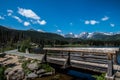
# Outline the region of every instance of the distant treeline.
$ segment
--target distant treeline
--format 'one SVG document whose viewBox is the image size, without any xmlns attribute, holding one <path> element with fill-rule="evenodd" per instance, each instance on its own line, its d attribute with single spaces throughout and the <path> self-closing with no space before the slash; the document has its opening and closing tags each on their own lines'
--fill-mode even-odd
<svg viewBox="0 0 120 80">
<path fill-rule="evenodd" d="M 68 39 L 68 42 L 72 44 L 78 44 L 90 46 L 99 46 L 97 47 L 102 46 L 107 46 L 111 47 L 118 46 L 116 47 L 120 46 L 120 40 L 117 40 L 113 39 L 115 40 L 111 40 L 99 39 Z"/>
<path fill-rule="evenodd" d="M 30 41 L 38 44 L 41 45 L 52 45 L 50 46 L 59 45 L 65 45 L 70 44 L 74 45 L 77 44 L 81 45 L 96 46 L 120 46 L 120 35 L 116 35 L 109 37 L 107 37 L 99 39 L 86 39 L 70 38 L 64 38 L 64 37 L 57 34 L 51 33 L 45 33 L 32 30 L 28 30 L 24 31 L 20 30 L 10 29 L 3 26 L 0 26 L 0 46 L 2 46 L 9 43 L 11 45 L 15 43 L 17 43 L 24 40 L 28 39 L 32 40 Z"/>
<path fill-rule="evenodd" d="M 24 31 L 20 30 L 11 29 L 1 26 L 0 27 L 0 46 L 10 43 L 12 46 L 13 43 L 17 43 L 24 40 L 28 39 L 32 40 L 30 41 L 33 42 L 37 44 L 44 45 L 42 44 L 47 45 L 55 45 L 53 44 L 59 45 L 57 44 L 61 45 L 68 44 L 68 43 L 63 36 L 57 35 L 59 34 L 49 33 L 45 33 L 32 30 L 28 30 Z"/>
</svg>

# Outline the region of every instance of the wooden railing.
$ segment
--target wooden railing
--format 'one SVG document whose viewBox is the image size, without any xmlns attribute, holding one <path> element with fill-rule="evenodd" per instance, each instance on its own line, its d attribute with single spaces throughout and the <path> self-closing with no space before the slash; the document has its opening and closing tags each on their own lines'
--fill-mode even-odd
<svg viewBox="0 0 120 80">
<path fill-rule="evenodd" d="M 107 64 L 107 77 L 109 78 L 113 76 L 113 64 L 117 64 L 117 55 L 119 52 L 120 51 L 119 48 L 44 48 L 43 50 L 45 51 L 44 58 L 43 56 L 42 62 L 47 62 L 47 56 L 48 54 L 53 56 L 50 57 L 55 57 L 55 58 L 57 57 L 58 59 L 62 58 L 60 59 L 65 59 L 65 61 L 63 65 L 64 69 L 65 68 L 69 66 L 71 66 L 72 63 L 76 62 L 76 64 L 81 62 L 82 63 L 93 65 L 98 67 L 103 66 L 105 66 L 100 64 Z M 76 57 L 78 58 L 73 58 Z M 78 55 L 75 55 L 76 54 Z"/>
</svg>

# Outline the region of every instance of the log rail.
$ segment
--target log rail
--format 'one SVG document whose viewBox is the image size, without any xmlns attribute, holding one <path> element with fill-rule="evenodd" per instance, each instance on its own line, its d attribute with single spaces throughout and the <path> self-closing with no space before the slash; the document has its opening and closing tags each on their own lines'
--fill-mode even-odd
<svg viewBox="0 0 120 80">
<path fill-rule="evenodd" d="M 97 58 L 99 58 L 99 55 L 103 54 L 107 56 L 107 67 L 108 65 L 107 70 L 107 75 L 106 75 L 108 79 L 109 80 L 109 78 L 112 78 L 113 76 L 113 70 L 114 72 L 113 68 L 113 64 L 117 64 L 117 54 L 119 53 L 120 49 L 118 48 L 43 48 L 43 49 L 45 52 L 42 62 L 46 62 L 47 60 L 47 52 L 50 51 L 58 51 L 62 53 L 65 52 L 69 53 L 67 55 L 67 57 L 63 65 L 64 68 L 68 67 L 69 66 L 70 66 L 72 60 L 71 59 L 71 53 L 74 54 L 75 52 L 80 53 L 82 53 L 82 55 L 78 57 L 85 58 L 85 57 L 87 58 L 91 57 L 89 58 L 96 58 L 93 56 L 94 57 L 90 56 L 84 56 L 85 53 L 90 54 L 98 55 Z M 81 61 L 74 61 L 79 63 Z"/>
</svg>

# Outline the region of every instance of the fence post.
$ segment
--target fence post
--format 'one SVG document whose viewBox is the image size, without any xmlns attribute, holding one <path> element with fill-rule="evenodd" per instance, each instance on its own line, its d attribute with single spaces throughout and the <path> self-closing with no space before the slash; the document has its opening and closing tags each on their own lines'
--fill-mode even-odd
<svg viewBox="0 0 120 80">
<path fill-rule="evenodd" d="M 113 80 L 114 79 L 113 74 L 113 55 L 112 54 L 108 54 L 108 63 L 107 76 L 107 80 Z"/>
</svg>

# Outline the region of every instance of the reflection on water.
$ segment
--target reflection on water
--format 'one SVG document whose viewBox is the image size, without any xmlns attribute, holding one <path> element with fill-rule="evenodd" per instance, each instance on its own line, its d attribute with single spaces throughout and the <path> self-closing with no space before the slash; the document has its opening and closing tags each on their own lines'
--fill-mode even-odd
<svg viewBox="0 0 120 80">
<path fill-rule="evenodd" d="M 95 80 L 95 78 L 93 78 L 91 74 L 84 73 L 72 70 L 69 70 L 68 73 L 69 74 L 73 76 L 80 78 L 78 79 L 87 80 Z"/>
<path fill-rule="evenodd" d="M 58 73 L 58 72 L 55 74 L 60 76 L 59 79 L 54 79 L 52 78 L 56 76 L 55 75 L 51 76 L 44 77 L 35 79 L 36 80 L 96 80 L 91 76 L 93 75 L 79 72 L 73 70 L 69 70 L 66 74 L 64 73 Z"/>
</svg>

